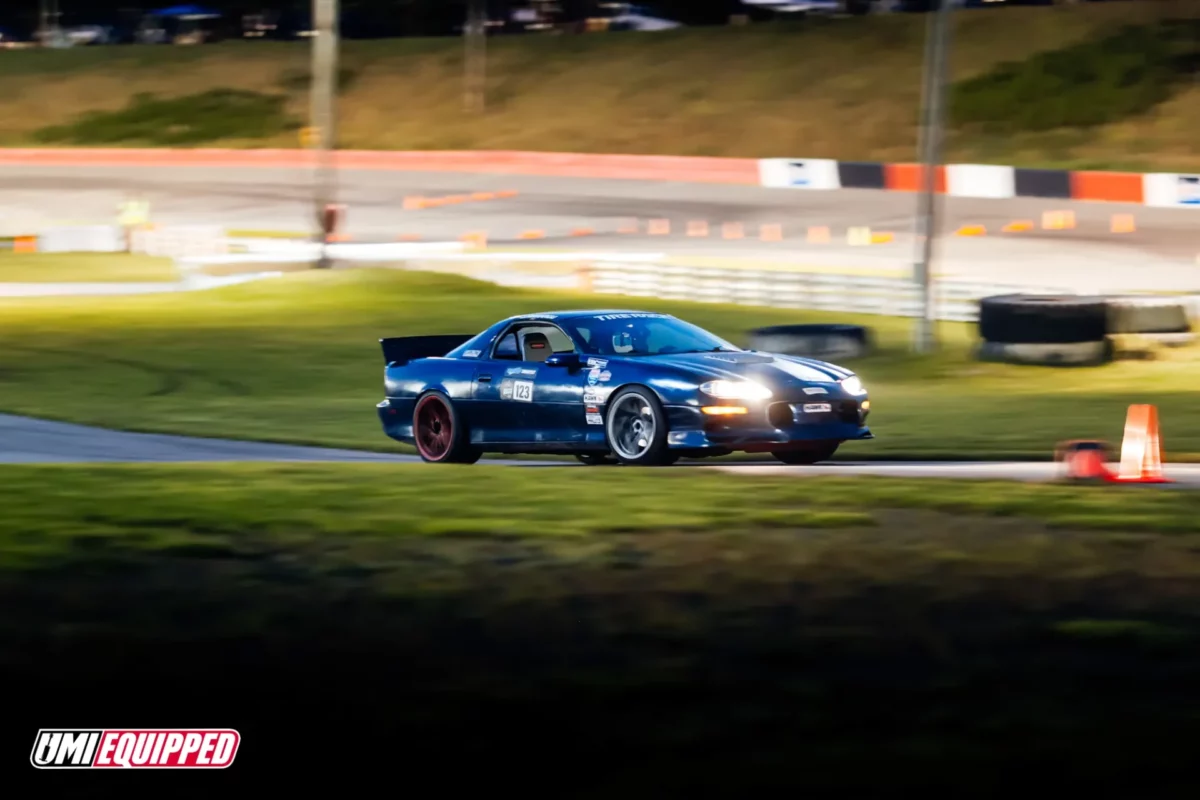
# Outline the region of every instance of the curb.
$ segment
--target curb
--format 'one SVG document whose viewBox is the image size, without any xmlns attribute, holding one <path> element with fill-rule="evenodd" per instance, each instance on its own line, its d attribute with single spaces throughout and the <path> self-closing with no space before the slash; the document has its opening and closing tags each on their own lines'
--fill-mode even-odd
<svg viewBox="0 0 1200 800">
<path fill-rule="evenodd" d="M 708 183 L 816 190 L 851 188 L 914 192 L 922 187 L 924 171 L 922 165 L 797 158 L 751 159 L 708 157 L 524 152 L 520 151 L 366 151 L 344 150 L 332 153 L 336 168 L 348 170 L 455 172 L 578 178 Z M 1154 207 L 1200 208 L 1200 174 L 1052 170 L 980 164 L 953 164 L 936 168 L 935 181 L 937 192 L 952 196 L 1002 199 L 1020 197 L 1137 204 Z M 294 169 L 317 166 L 316 151 L 289 149 L 68 149 L 0 148 L 0 165 L 25 166 L 269 168 Z"/>
</svg>

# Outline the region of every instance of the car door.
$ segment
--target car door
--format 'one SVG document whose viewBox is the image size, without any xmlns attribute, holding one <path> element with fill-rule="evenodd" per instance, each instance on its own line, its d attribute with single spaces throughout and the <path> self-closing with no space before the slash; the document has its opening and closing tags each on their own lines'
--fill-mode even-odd
<svg viewBox="0 0 1200 800">
<path fill-rule="evenodd" d="M 543 324 L 521 329 L 517 334 L 526 369 L 537 369 L 537 374 L 531 380 L 530 394 L 532 420 L 529 429 L 535 443 L 561 445 L 581 442 L 585 437 L 582 389 L 584 372 L 578 368 L 564 365 L 547 366 L 544 362 L 552 355 L 566 355 L 577 352 L 575 344 L 567 334 L 553 324 Z"/>
<path fill-rule="evenodd" d="M 526 406 L 513 400 L 513 386 L 516 378 L 524 379 L 528 376 L 515 374 L 522 366 L 515 328 L 510 328 L 499 336 L 491 348 L 479 362 L 475 373 L 472 397 L 476 404 L 475 422 L 472 427 L 471 441 L 483 443 L 512 443 L 524 441 L 524 431 Z"/>
<path fill-rule="evenodd" d="M 568 336 L 555 326 L 542 323 L 530 324 L 517 323 L 498 337 L 489 358 L 481 362 L 475 376 L 474 398 L 479 403 L 480 421 L 476 432 L 479 441 L 506 444 L 527 444 L 536 448 L 580 441 L 584 438 L 583 429 L 582 379 L 578 370 L 546 365 L 545 360 L 554 353 L 573 352 L 574 345 Z"/>
</svg>

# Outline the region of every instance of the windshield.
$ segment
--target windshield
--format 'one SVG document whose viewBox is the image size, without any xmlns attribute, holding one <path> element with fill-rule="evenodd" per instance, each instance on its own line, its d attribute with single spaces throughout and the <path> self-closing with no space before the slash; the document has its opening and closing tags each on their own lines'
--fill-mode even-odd
<svg viewBox="0 0 1200 800">
<path fill-rule="evenodd" d="M 657 314 L 627 313 L 606 315 L 564 321 L 572 336 L 579 342 L 584 353 L 590 355 L 636 356 L 696 352 L 738 351 L 736 346 L 696 326 L 670 316 Z"/>
</svg>

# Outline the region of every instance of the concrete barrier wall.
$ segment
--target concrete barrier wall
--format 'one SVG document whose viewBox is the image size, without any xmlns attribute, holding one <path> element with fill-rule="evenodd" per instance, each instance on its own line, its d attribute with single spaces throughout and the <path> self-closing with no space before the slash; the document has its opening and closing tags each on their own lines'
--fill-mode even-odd
<svg viewBox="0 0 1200 800">
<path fill-rule="evenodd" d="M 704 157 L 547 153 L 512 151 L 343 151 L 336 152 L 333 163 L 346 170 L 453 172 L 752 185 L 801 190 L 860 188 L 909 192 L 919 191 L 925 182 L 922 165 L 797 158 L 747 159 Z M 1193 174 L 1047 170 L 991 165 L 957 164 L 936 168 L 936 190 L 953 196 L 994 198 L 1035 197 L 1200 209 L 1200 175 Z M 259 150 L 207 149 L 183 150 L 144 149 L 0 149 L 0 165 L 116 167 L 301 168 L 315 165 L 315 152 L 302 150 L 265 149 Z"/>
</svg>

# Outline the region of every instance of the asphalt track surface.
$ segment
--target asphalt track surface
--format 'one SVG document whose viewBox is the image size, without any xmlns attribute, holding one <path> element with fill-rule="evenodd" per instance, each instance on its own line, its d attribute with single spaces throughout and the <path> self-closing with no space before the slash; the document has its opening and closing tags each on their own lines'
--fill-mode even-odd
<svg viewBox="0 0 1200 800">
<path fill-rule="evenodd" d="M 19 464 L 115 463 L 275 462 L 420 463 L 417 456 L 166 435 L 123 432 L 9 415 L 0 415 L 0 463 Z M 926 462 L 876 463 L 850 462 L 811 466 L 790 466 L 767 463 L 736 464 L 700 461 L 686 462 L 680 468 L 709 468 L 742 475 L 809 476 L 823 475 L 842 476 L 869 475 L 907 478 L 1003 480 L 1045 482 L 1060 477 L 1058 464 L 1029 462 L 963 463 Z M 1166 467 L 1167 476 L 1179 487 L 1200 487 L 1200 464 L 1171 464 Z M 574 461 L 550 461 L 490 459 L 480 463 L 528 468 L 583 466 Z"/>
<path fill-rule="evenodd" d="M 345 170 L 339 174 L 337 196 L 347 207 L 345 232 L 358 241 L 392 241 L 409 234 L 427 241 L 453 240 L 471 231 L 486 231 L 491 244 L 518 243 L 523 247 L 668 254 L 676 259 L 725 258 L 864 272 L 909 269 L 913 256 L 912 220 L 916 199 L 912 194 L 869 190 L 806 191 L 742 186 L 473 174 Z M 1016 198 L 1007 200 L 943 198 L 943 230 L 949 234 L 967 225 L 983 225 L 986 237 L 946 236 L 936 252 L 943 274 L 980 282 L 1072 291 L 1200 291 L 1200 209 L 1156 209 L 1135 205 Z M 262 230 L 311 231 L 314 225 L 312 176 L 309 170 L 173 168 L 160 169 L 29 167 L 0 166 L 0 234 L 13 235 L 34 224 L 112 224 L 118 203 L 134 194 L 148 199 L 155 222 Z M 436 197 L 513 190 L 517 196 L 418 210 L 403 210 L 406 196 Z M 866 247 L 849 246 L 845 237 L 850 226 L 895 234 L 893 242 Z M 1043 211 L 1074 211 L 1076 226 L 1069 230 L 1042 230 Z M 782 225 L 785 240 L 767 243 L 757 239 L 760 225 Z M 1112 216 L 1133 215 L 1136 231 L 1111 233 Z M 833 241 L 824 245 L 806 241 L 809 227 L 828 227 Z M 646 235 L 646 220 L 670 220 L 670 235 Z M 708 222 L 711 232 L 704 238 L 685 235 L 691 221 Z M 741 223 L 745 238 L 723 239 L 724 223 Z M 1034 230 L 1002 234 L 1004 224 L 1032 221 Z M 643 221 L 642 234 L 617 232 L 630 218 Z M 545 237 L 532 242 L 519 237 L 526 231 L 541 231 Z"/>
</svg>

